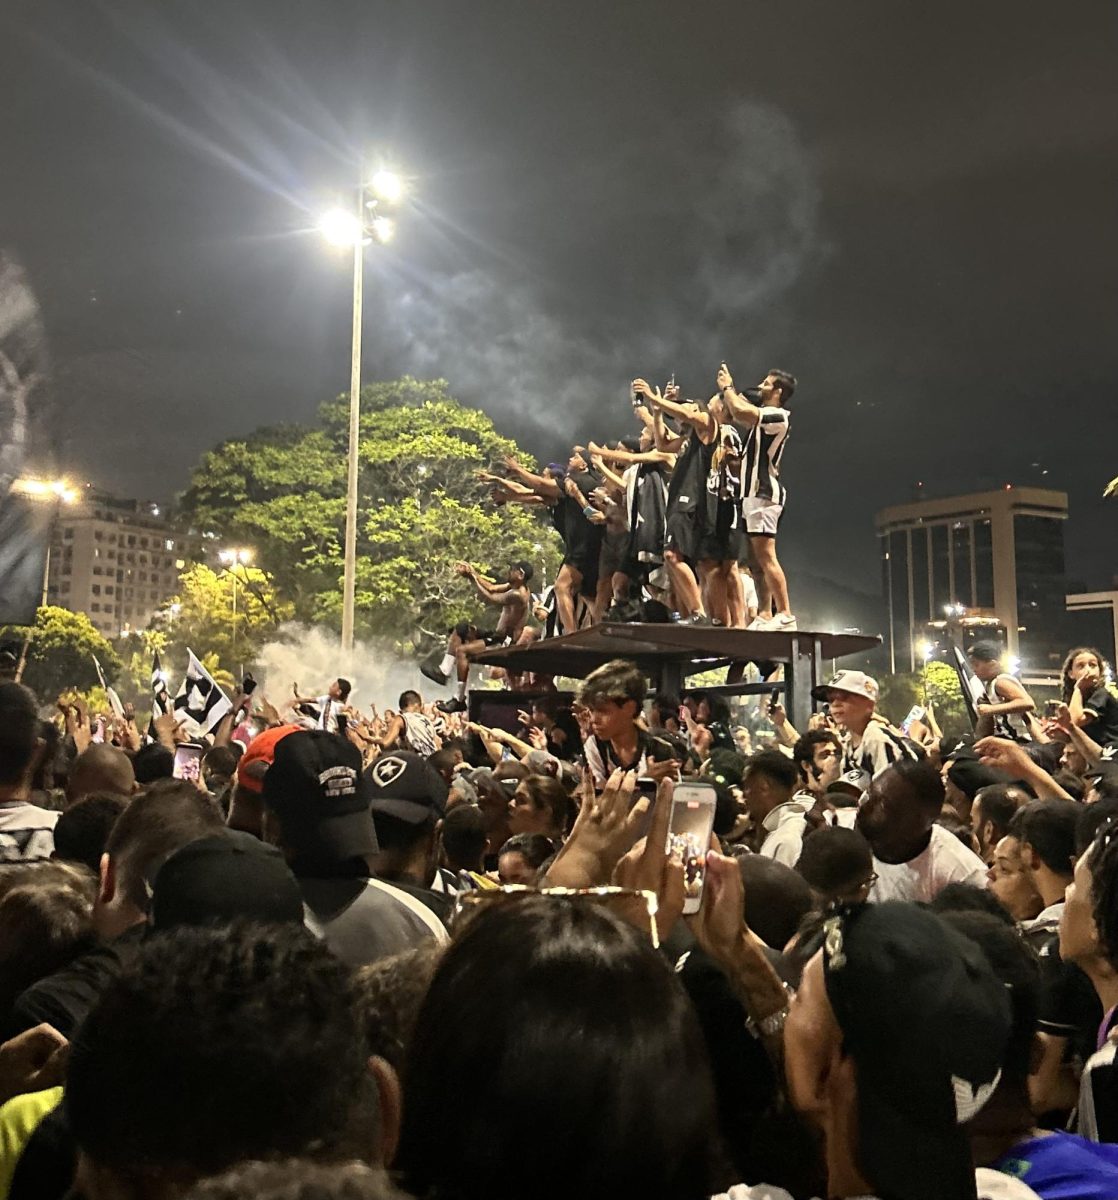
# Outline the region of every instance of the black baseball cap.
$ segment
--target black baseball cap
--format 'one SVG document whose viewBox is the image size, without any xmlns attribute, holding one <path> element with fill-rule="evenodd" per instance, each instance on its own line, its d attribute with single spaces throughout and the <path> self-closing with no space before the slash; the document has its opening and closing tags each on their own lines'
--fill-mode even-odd
<svg viewBox="0 0 1118 1200">
<path fill-rule="evenodd" d="M 278 850 L 245 833 L 231 830 L 196 840 L 177 850 L 160 868 L 152 883 L 151 924 L 155 930 L 187 925 L 226 924 L 240 918 L 276 924 L 303 924 L 303 901 L 298 883 Z"/>
<path fill-rule="evenodd" d="M 1008 994 L 979 947 L 927 911 L 905 902 L 860 905 L 833 915 L 824 925 L 823 961 L 827 994 L 843 1037 L 844 1052 L 854 1060 L 858 1096 L 859 1168 L 878 1195 L 904 1195 L 907 1200 L 951 1200 L 974 1196 L 974 1169 L 965 1125 L 984 1105 L 997 1086 L 1012 1019 Z"/>
<path fill-rule="evenodd" d="M 449 789 L 445 780 L 423 757 L 411 752 L 398 751 L 378 758 L 367 771 L 365 777 L 367 784 L 371 810 L 413 824 L 419 824 L 430 817 L 441 818 L 445 812 Z"/>
<path fill-rule="evenodd" d="M 377 853 L 379 848 L 370 813 L 368 787 L 361 773 L 361 754 L 350 741 L 324 730 L 291 732 L 276 743 L 272 762 L 263 779 L 263 801 L 277 816 L 282 826 L 285 842 L 296 857 L 341 861 Z"/>
</svg>

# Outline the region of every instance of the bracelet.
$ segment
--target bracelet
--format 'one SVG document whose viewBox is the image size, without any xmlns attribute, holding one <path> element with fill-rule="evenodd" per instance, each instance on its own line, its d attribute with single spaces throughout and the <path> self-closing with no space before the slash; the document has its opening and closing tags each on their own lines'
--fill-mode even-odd
<svg viewBox="0 0 1118 1200">
<path fill-rule="evenodd" d="M 757 1039 L 773 1037 L 781 1033 L 789 1013 L 789 1002 L 794 993 L 793 989 L 786 983 L 782 983 L 786 997 L 786 1001 L 782 1008 L 764 1018 L 757 1020 L 747 1015 L 745 1022 L 745 1028 L 750 1035 Z"/>
</svg>

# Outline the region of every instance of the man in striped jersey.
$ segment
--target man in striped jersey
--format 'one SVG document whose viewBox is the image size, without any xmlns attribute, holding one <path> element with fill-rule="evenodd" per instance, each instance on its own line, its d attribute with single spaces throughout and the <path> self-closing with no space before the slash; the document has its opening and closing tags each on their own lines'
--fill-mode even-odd
<svg viewBox="0 0 1118 1200">
<path fill-rule="evenodd" d="M 776 555 L 776 535 L 787 494 L 780 480 L 780 466 L 789 430 L 789 415 L 786 407 L 795 389 L 796 379 L 786 371 L 771 370 L 760 384 L 743 395 L 736 390 L 726 364 L 722 363 L 717 375 L 719 392 L 735 422 L 747 427 L 742 472 L 743 514 L 759 601 L 758 616 L 748 628 L 784 631 L 796 630 L 796 619 L 791 612 L 786 579 Z"/>
</svg>

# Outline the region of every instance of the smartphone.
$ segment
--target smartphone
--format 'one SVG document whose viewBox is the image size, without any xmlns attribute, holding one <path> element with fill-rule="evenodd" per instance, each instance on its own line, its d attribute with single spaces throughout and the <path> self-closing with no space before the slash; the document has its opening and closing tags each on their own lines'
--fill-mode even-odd
<svg viewBox="0 0 1118 1200">
<path fill-rule="evenodd" d="M 781 693 L 781 689 L 777 688 L 773 688 L 770 693 L 769 704 L 770 709 L 776 706 L 780 701 Z"/>
<path fill-rule="evenodd" d="M 258 683 L 250 673 L 246 673 L 243 678 L 241 689 L 242 693 L 247 696 L 252 694 Z"/>
<path fill-rule="evenodd" d="M 201 770 L 201 760 L 205 748 L 199 744 L 191 743 L 183 743 L 176 748 L 173 767 L 173 777 L 195 783 L 199 782 Z"/>
<path fill-rule="evenodd" d="M 677 786 L 674 790 L 666 850 L 669 857 L 683 865 L 685 893 L 683 913 L 690 914 L 697 912 L 701 904 L 706 868 L 706 859 L 710 844 L 715 815 L 716 793 L 712 784 L 703 782 L 688 782 Z"/>
<path fill-rule="evenodd" d="M 1058 716 L 1060 700 L 1049 700 L 1045 702 L 1044 714 L 1047 718 L 1054 719 Z"/>
<path fill-rule="evenodd" d="M 926 711 L 921 705 L 914 705 L 909 711 L 902 723 L 902 729 L 907 735 L 912 724 L 916 721 L 923 721 L 926 715 Z"/>
</svg>

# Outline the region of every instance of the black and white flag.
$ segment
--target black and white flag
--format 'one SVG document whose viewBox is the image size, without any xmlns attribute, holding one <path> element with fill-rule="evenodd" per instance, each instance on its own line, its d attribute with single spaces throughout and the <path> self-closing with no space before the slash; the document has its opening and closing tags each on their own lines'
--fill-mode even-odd
<svg viewBox="0 0 1118 1200">
<path fill-rule="evenodd" d="M 188 648 L 189 660 L 186 674 L 173 703 L 173 710 L 177 721 L 182 722 L 184 731 L 193 736 L 209 734 L 220 721 L 232 708 L 232 703 L 195 655 Z"/>
<path fill-rule="evenodd" d="M 152 709 L 148 730 L 148 738 L 153 741 L 157 740 L 155 721 L 172 710 L 172 703 L 168 689 L 168 679 L 161 667 L 161 660 L 158 652 L 154 652 L 151 675 Z"/>
<path fill-rule="evenodd" d="M 105 691 L 114 716 L 122 719 L 124 715 L 124 707 L 116 691 L 107 684 L 102 668 L 96 656 L 92 656 L 101 687 Z"/>
</svg>

